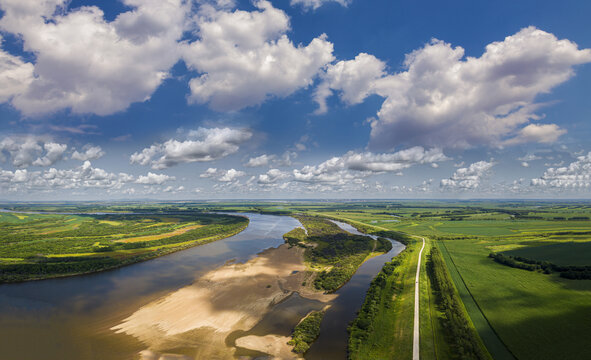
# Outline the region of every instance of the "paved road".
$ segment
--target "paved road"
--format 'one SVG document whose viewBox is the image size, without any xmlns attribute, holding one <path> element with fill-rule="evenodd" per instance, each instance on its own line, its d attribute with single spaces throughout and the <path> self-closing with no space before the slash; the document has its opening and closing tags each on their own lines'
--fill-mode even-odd
<svg viewBox="0 0 591 360">
<path fill-rule="evenodd" d="M 413 360 L 419 360 L 420 356 L 419 355 L 419 279 L 422 253 L 425 246 L 425 240 L 426 239 L 422 238 L 423 243 L 421 249 L 419 253 L 419 257 L 417 267 L 415 283 L 415 295 L 414 318 L 413 345 Z"/>
</svg>

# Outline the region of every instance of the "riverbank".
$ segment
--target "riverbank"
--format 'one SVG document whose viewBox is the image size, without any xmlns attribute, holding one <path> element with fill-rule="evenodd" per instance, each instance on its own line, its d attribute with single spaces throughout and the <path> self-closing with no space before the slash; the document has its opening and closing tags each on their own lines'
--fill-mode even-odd
<svg viewBox="0 0 591 360">
<path fill-rule="evenodd" d="M 249 221 L 247 217 L 200 213 L 169 215 L 156 214 L 76 215 L 63 215 L 32 213 L 21 215 L 4 212 L 0 214 L 0 223 L 4 225 L 0 233 L 0 251 L 3 255 L 0 259 L 0 283 L 11 283 L 90 274 L 134 264 L 216 241 L 236 235 L 248 227 Z"/>
<path fill-rule="evenodd" d="M 302 296 L 325 302 L 331 301 L 335 296 L 311 292 L 303 285 L 306 275 L 306 266 L 304 262 L 304 249 L 285 244 L 278 247 L 265 250 L 256 257 L 244 263 L 236 264 L 230 263 L 209 272 L 199 278 L 195 282 L 143 307 L 112 329 L 118 332 L 134 336 L 148 346 L 147 350 L 158 354 L 190 344 L 198 352 L 189 354 L 197 358 L 207 358 L 232 359 L 236 347 L 225 343 L 226 337 L 234 331 L 247 331 L 260 321 L 269 310 L 296 291 Z M 291 348 L 285 342 L 284 346 L 274 338 L 250 337 L 246 339 L 237 338 L 236 342 L 242 347 L 260 351 L 261 347 L 268 348 L 271 341 L 275 354 L 290 352 Z"/>
</svg>

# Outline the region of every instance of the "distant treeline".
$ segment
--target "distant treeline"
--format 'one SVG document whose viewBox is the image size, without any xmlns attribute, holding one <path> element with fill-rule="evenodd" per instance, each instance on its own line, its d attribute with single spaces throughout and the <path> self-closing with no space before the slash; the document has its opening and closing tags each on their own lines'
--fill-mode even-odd
<svg viewBox="0 0 591 360">
<path fill-rule="evenodd" d="M 562 278 L 579 280 L 584 279 L 591 279 L 591 266 L 574 266 L 576 265 L 565 266 L 557 265 L 547 261 L 541 261 L 518 256 L 505 255 L 502 253 L 496 253 L 492 252 L 488 256 L 498 263 L 512 267 L 532 271 L 540 271 L 546 274 L 550 274 L 554 272 L 558 272 Z"/>
<path fill-rule="evenodd" d="M 451 278 L 439 250 L 434 246 L 427 258 L 426 268 L 436 294 L 436 301 L 440 309 L 444 314 L 443 325 L 445 329 L 446 339 L 453 349 L 453 353 L 459 359 L 489 359 L 488 355 L 481 345 L 475 329 L 470 324 L 469 318 L 456 291 Z"/>
</svg>

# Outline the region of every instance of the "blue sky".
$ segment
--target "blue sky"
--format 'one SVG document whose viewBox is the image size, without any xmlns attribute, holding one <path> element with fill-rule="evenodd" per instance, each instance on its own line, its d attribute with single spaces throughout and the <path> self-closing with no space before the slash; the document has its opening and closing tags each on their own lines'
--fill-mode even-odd
<svg viewBox="0 0 591 360">
<path fill-rule="evenodd" d="M 590 198 L 591 180 L 590 126 L 591 40 L 588 24 L 591 3 L 579 1 L 437 1 L 287 0 L 265 1 L 202 0 L 83 0 L 0 0 L 0 199 L 19 200 L 289 198 Z"/>
</svg>

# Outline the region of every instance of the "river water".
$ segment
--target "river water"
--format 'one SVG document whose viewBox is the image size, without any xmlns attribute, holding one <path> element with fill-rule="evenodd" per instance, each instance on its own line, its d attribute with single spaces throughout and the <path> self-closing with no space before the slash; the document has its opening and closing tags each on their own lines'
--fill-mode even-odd
<svg viewBox="0 0 591 360">
<path fill-rule="evenodd" d="M 261 251 L 284 243 L 282 235 L 301 224 L 292 217 L 254 214 L 244 214 L 250 218 L 250 224 L 243 232 L 231 237 L 140 263 L 109 271 L 88 275 L 15 284 L 0 285 L 0 359 L 15 360 L 41 359 L 54 360 L 83 360 L 87 359 L 108 360 L 137 359 L 137 353 L 146 347 L 130 336 L 117 334 L 109 330 L 142 306 L 180 288 L 191 284 L 197 277 L 233 259 L 238 262 L 247 261 Z"/>
<path fill-rule="evenodd" d="M 398 241 L 392 241 L 393 247 L 388 253 L 371 258 L 361 265 L 357 271 L 350 280 L 335 293 L 339 295 L 334 301 L 333 304 L 326 313 L 321 324 L 320 335 L 306 354 L 305 359 L 310 360 L 347 359 L 347 348 L 348 337 L 347 328 L 349 324 L 356 316 L 357 311 L 361 308 L 367 291 L 372 280 L 380 271 L 384 264 L 400 253 L 406 247 Z M 367 235 L 360 232 L 349 224 L 337 221 L 332 221 L 344 230 L 353 234 L 362 235 Z M 377 236 L 368 235 L 376 240 Z"/>
<path fill-rule="evenodd" d="M 228 238 L 129 266 L 96 274 L 15 284 L 0 285 L 0 359 L 43 360 L 110 360 L 137 359 L 138 352 L 145 349 L 144 345 L 131 336 L 116 333 L 109 329 L 118 324 L 142 306 L 194 282 L 196 278 L 228 261 L 245 262 L 265 249 L 283 244 L 283 234 L 301 225 L 296 219 L 285 216 L 242 214 L 250 217 L 250 224 L 243 232 Z M 404 245 L 394 241 L 393 248 L 389 253 L 372 258 L 363 264 L 349 282 L 336 292 L 339 296 L 327 312 L 321 326 L 321 335 L 306 355 L 306 359 L 346 359 L 347 327 L 362 303 L 369 284 L 385 263 L 402 251 Z M 252 334 L 283 333 L 292 328 L 307 311 L 321 308 L 323 304 L 302 298 L 295 294 L 287 301 L 277 306 L 252 330 Z M 352 233 L 361 234 L 349 224 L 336 222 L 341 228 Z"/>
</svg>

